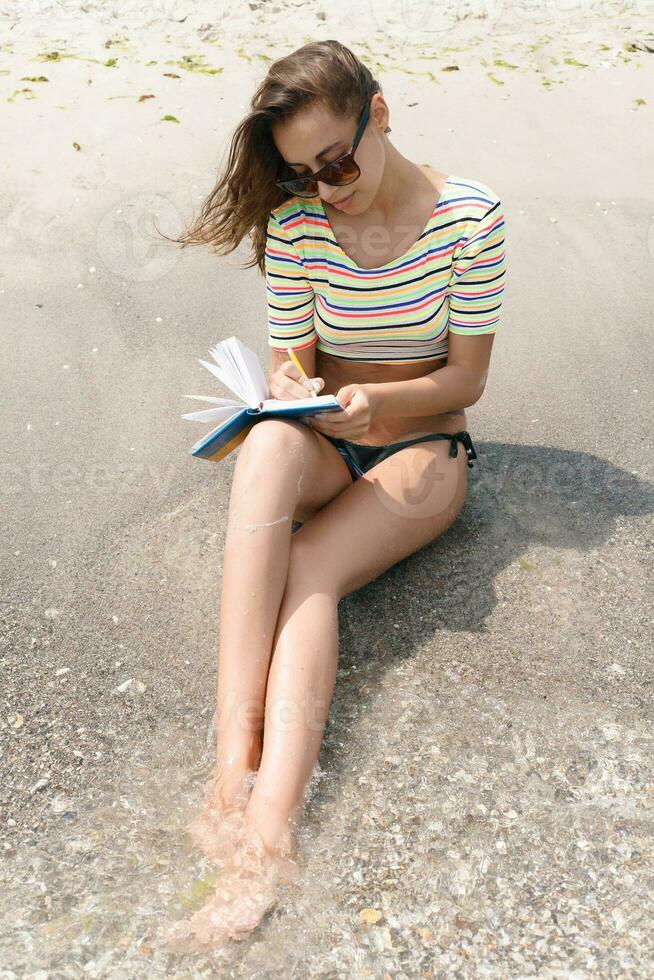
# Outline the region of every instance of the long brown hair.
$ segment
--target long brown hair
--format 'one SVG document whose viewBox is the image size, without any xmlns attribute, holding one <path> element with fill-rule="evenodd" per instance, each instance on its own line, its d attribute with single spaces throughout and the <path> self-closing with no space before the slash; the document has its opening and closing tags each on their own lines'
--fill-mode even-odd
<svg viewBox="0 0 654 980">
<path fill-rule="evenodd" d="M 242 268 L 257 265 L 263 274 L 268 217 L 271 211 L 293 196 L 275 184 L 285 163 L 272 138 L 271 123 L 290 118 L 294 113 L 314 102 L 323 104 L 339 117 L 359 116 L 365 100 L 382 89 L 369 70 L 349 49 L 335 39 L 308 43 L 273 63 L 251 100 L 251 111 L 238 125 L 232 137 L 225 169 L 202 205 L 200 215 L 176 241 L 183 247 L 192 244 L 210 244 L 215 254 L 226 254 L 234 250 L 246 235 L 252 234 L 253 256 Z"/>
</svg>

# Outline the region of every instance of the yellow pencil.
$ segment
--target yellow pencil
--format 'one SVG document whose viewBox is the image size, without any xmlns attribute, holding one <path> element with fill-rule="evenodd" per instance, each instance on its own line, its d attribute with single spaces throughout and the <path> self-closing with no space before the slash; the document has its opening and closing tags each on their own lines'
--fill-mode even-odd
<svg viewBox="0 0 654 980">
<path fill-rule="evenodd" d="M 296 355 L 292 349 L 287 347 L 286 349 L 289 356 L 297 367 L 298 367 L 303 377 L 309 380 L 299 360 Z M 313 387 L 310 390 L 311 396 L 315 398 L 317 395 Z"/>
</svg>

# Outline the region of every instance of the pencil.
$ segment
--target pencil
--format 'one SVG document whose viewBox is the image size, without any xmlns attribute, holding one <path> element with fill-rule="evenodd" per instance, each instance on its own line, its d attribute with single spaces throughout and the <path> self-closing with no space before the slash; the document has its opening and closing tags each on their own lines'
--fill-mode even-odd
<svg viewBox="0 0 654 980">
<path fill-rule="evenodd" d="M 298 367 L 303 377 L 309 380 L 299 360 L 296 355 L 292 349 L 287 347 L 286 349 L 289 356 L 297 367 Z M 312 397 L 317 397 L 316 393 L 312 385 L 310 392 Z"/>
</svg>

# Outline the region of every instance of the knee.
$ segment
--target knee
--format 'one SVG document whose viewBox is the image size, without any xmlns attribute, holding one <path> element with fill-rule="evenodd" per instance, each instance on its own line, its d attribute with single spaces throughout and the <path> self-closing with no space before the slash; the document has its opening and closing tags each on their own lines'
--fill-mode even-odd
<svg viewBox="0 0 654 980">
<path fill-rule="evenodd" d="M 265 468 L 268 476 L 271 472 L 270 465 L 272 461 L 288 460 L 294 457 L 301 458 L 303 447 L 306 443 L 307 433 L 301 423 L 291 420 L 275 418 L 268 418 L 254 424 L 243 441 L 237 460 L 238 468 L 246 467 Z"/>
</svg>

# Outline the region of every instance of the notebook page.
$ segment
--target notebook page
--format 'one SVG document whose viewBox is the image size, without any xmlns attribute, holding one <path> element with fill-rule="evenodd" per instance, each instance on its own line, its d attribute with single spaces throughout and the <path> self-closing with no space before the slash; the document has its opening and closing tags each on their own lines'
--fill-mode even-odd
<svg viewBox="0 0 654 980">
<path fill-rule="evenodd" d="M 193 421 L 210 422 L 219 422 L 228 419 L 244 410 L 239 402 L 236 405 L 217 407 L 189 413 L 182 414 L 181 418 Z"/>
<path fill-rule="evenodd" d="M 249 407 L 255 407 L 269 395 L 267 379 L 263 372 L 259 359 L 255 352 L 245 345 L 237 337 L 233 336 L 224 341 L 228 348 L 239 368 L 239 372 L 245 380 L 251 401 L 248 402 Z"/>
<path fill-rule="evenodd" d="M 253 407 L 251 403 L 251 394 L 249 389 L 248 378 L 242 371 L 240 365 L 234 356 L 233 350 L 230 342 L 232 338 L 228 338 L 227 340 L 218 342 L 211 351 L 212 354 L 216 360 L 224 365 L 224 370 L 228 372 L 238 386 L 239 392 L 244 401 L 249 407 Z"/>
<path fill-rule="evenodd" d="M 227 387 L 240 397 L 242 402 L 244 399 L 240 391 L 237 390 L 232 377 L 227 375 L 225 371 L 220 369 L 214 365 L 201 359 L 198 359 L 200 363 L 216 377 Z"/>
<path fill-rule="evenodd" d="M 232 405 L 236 407 L 240 407 L 242 403 L 234 400 L 211 396 L 201 395 L 185 395 L 185 397 L 208 402 L 217 405 Z"/>
<path fill-rule="evenodd" d="M 211 354 L 225 378 L 224 383 L 246 403 L 248 395 L 247 391 L 247 387 L 244 383 L 240 373 L 223 342 L 219 342 L 209 349 Z"/>
<path fill-rule="evenodd" d="M 340 404 L 333 394 L 322 395 L 314 398 L 310 396 L 306 398 L 300 399 L 285 400 L 279 399 L 267 399 L 263 401 L 263 410 L 278 410 L 288 408 L 310 408 L 322 405 L 329 406 L 340 406 Z"/>
</svg>

